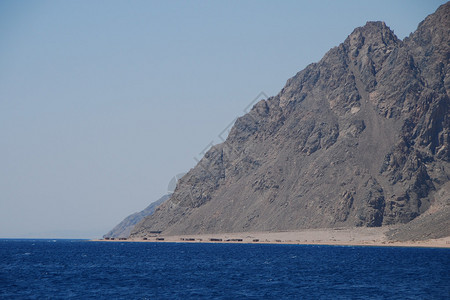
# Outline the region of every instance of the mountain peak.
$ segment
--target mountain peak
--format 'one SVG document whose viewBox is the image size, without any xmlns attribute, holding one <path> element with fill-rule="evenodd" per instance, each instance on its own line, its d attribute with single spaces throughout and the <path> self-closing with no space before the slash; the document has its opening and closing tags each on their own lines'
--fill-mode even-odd
<svg viewBox="0 0 450 300">
<path fill-rule="evenodd" d="M 363 26 L 358 27 L 352 32 L 354 32 L 358 31 L 368 35 L 369 34 L 371 34 L 379 32 L 391 32 L 390 28 L 386 25 L 384 21 L 367 21 L 365 25 Z"/>
<path fill-rule="evenodd" d="M 347 38 L 344 43 L 344 44 L 348 46 L 350 52 L 353 54 L 361 49 L 365 48 L 369 50 L 375 50 L 384 47 L 395 46 L 399 43 L 399 39 L 395 35 L 391 29 L 383 22 L 379 21 L 369 21 L 364 26 L 356 28 Z"/>
</svg>

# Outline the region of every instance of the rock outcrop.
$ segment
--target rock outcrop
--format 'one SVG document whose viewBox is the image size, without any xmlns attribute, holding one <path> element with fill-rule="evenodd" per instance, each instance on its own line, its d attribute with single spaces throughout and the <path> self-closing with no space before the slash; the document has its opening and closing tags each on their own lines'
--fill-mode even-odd
<svg viewBox="0 0 450 300">
<path fill-rule="evenodd" d="M 402 41 L 382 22 L 368 22 L 365 26 L 355 29 L 342 44 L 330 50 L 319 62 L 311 64 L 289 80 L 278 95 L 257 103 L 250 112 L 237 120 L 225 142 L 212 147 L 197 165 L 180 180 L 173 195 L 150 216 L 146 218 L 133 229 L 130 237 L 145 237 L 149 231 L 161 231 L 165 234 L 187 234 L 256 231 L 276 231 L 315 228 L 363 226 L 379 226 L 408 223 L 422 215 L 435 211 L 446 215 L 439 218 L 448 220 L 450 164 L 450 124 L 449 113 L 450 69 L 450 4 L 446 3 L 420 23 L 416 31 Z"/>
</svg>

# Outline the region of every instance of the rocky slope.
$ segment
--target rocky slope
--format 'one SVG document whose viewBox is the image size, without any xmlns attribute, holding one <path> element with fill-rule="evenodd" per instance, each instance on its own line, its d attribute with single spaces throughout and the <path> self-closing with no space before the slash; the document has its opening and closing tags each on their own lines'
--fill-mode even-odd
<svg viewBox="0 0 450 300">
<path fill-rule="evenodd" d="M 152 203 L 143 210 L 130 215 L 123 220 L 110 231 L 104 235 L 104 237 L 123 238 L 127 238 L 136 224 L 146 217 L 154 213 L 155 209 L 170 197 L 170 195 L 165 195 L 153 203 Z"/>
<path fill-rule="evenodd" d="M 257 103 L 250 112 L 237 120 L 226 141 L 211 148 L 195 168 L 191 169 L 179 182 L 173 195 L 150 216 L 146 218 L 133 229 L 131 237 L 145 237 L 150 230 L 162 230 L 165 235 L 254 231 L 276 231 L 312 228 L 363 226 L 379 226 L 407 223 L 415 219 L 427 222 L 436 232 L 436 226 L 425 218 L 425 212 L 439 212 L 449 219 L 450 192 L 449 103 L 450 81 L 449 58 L 450 3 L 446 3 L 419 24 L 417 30 L 404 40 L 399 40 L 383 22 L 368 22 L 365 26 L 355 29 L 342 44 L 332 49 L 317 63 L 313 63 L 290 79 L 278 95 Z"/>
</svg>

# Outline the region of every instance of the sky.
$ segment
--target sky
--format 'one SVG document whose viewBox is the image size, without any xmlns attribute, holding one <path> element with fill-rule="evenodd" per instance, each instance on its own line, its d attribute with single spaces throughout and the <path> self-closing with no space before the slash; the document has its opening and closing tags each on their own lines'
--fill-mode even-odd
<svg viewBox="0 0 450 300">
<path fill-rule="evenodd" d="M 171 179 L 195 166 L 208 146 L 220 142 L 220 135 L 236 117 L 243 115 L 256 98 L 277 95 L 288 79 L 311 63 L 319 61 L 328 50 L 344 41 L 353 30 L 369 21 L 384 21 L 401 40 L 415 30 L 419 22 L 445 2 L 433 0 L 375 1 L 95 1 L 17 1 L 1 0 L 0 9 L 0 238 L 99 238 L 128 215 L 141 210 L 167 193 Z"/>
</svg>

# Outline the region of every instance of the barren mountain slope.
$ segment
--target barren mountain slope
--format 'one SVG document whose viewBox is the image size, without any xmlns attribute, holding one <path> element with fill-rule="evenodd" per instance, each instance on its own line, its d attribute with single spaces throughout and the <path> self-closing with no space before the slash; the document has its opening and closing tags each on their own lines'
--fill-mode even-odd
<svg viewBox="0 0 450 300">
<path fill-rule="evenodd" d="M 165 235 L 204 233 L 257 231 L 271 231 L 350 226 L 379 226 L 392 224 L 407 223 L 428 211 L 448 211 L 449 197 L 443 190 L 450 178 L 449 120 L 450 60 L 450 4 L 446 3 L 423 21 L 415 32 L 403 41 L 399 40 L 383 22 L 368 22 L 365 26 L 355 29 L 341 45 L 330 50 L 319 62 L 310 65 L 290 79 L 278 95 L 257 103 L 250 112 L 237 120 L 226 141 L 211 148 L 195 168 L 191 169 L 179 182 L 173 195 L 155 213 L 138 224 L 132 232 L 131 237 L 145 237 L 150 230 L 162 230 Z"/>
</svg>

